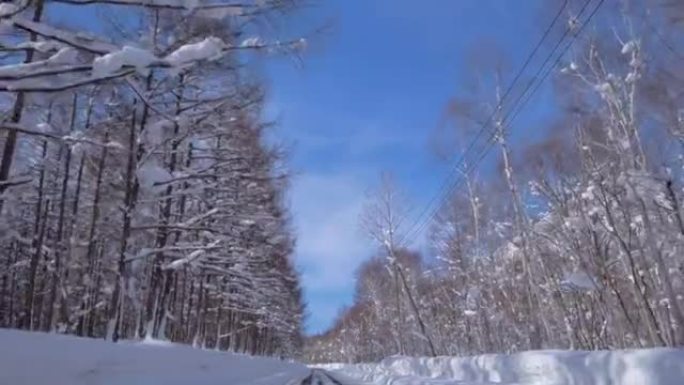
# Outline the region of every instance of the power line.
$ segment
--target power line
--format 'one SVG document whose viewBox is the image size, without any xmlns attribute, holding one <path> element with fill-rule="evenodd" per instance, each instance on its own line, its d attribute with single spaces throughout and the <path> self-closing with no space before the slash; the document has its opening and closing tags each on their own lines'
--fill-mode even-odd
<svg viewBox="0 0 684 385">
<path fill-rule="evenodd" d="M 653 26 L 645 15 L 642 15 L 641 18 L 643 19 L 644 23 L 652 32 L 656 37 L 658 41 L 672 53 L 682 59 L 684 59 L 684 54 L 675 49 L 673 45 L 668 42 L 666 38 Z"/>
<path fill-rule="evenodd" d="M 525 63 L 496 106 L 475 137 L 463 153 L 437 194 L 432 199 L 425 208 L 414 224 L 405 235 L 402 240 L 410 238 L 420 233 L 426 224 L 422 221 L 430 221 L 440 206 L 435 207 L 432 214 L 425 217 L 425 214 L 431 213 L 429 211 L 437 198 L 440 202 L 448 197 L 458 186 L 459 179 L 454 179 L 466 160 L 470 151 L 474 149 L 482 134 L 484 134 L 488 127 L 502 107 L 505 101 L 524 71 L 531 61 L 538 50 L 546 39 L 567 6 L 568 2 L 566 0 L 563 4 L 531 53 L 529 54 Z M 542 66 L 545 66 L 551 56 L 555 52 L 562 41 L 567 37 L 568 28 L 555 45 L 551 54 L 548 55 Z M 529 82 L 523 94 L 530 88 Z M 516 103 L 520 101 L 520 95 L 516 101 Z M 586 5 L 592 0 L 587 0 Z"/>
<path fill-rule="evenodd" d="M 506 99 L 510 94 L 532 60 L 560 18 L 564 10 L 568 4 L 568 0 L 565 0 L 553 19 L 544 32 L 542 36 L 526 59 L 524 63 L 504 93 L 493 112 L 483 124 L 478 132 L 467 148 L 456 162 L 452 170 L 447 176 L 437 192 L 425 207 L 414 224 L 419 222 L 430 211 L 430 207 L 435 203 L 442 200 L 444 195 L 447 194 L 451 184 L 450 180 L 458 176 L 458 172 L 465 160 L 467 155 L 474 147 L 486 130 L 488 126 L 493 120 L 496 113 L 503 105 Z M 400 244 L 408 235 L 410 231 L 401 239 Z M 397 225 L 398 228 L 404 218 L 402 218 Z"/>
<path fill-rule="evenodd" d="M 576 37 L 581 31 L 581 29 L 573 37 L 558 57 L 552 66 L 545 72 L 540 81 L 537 81 L 547 65 L 556 52 L 556 51 L 571 31 L 571 27 L 566 29 L 563 35 L 554 46 L 551 52 L 528 83 L 525 89 L 518 97 L 513 105 L 513 107 L 505 117 L 502 120 L 501 124 L 504 124 L 505 120 L 509 117 L 512 111 L 519 110 L 521 100 L 527 95 L 528 98 L 523 102 L 523 107 L 526 103 L 530 96 L 534 94 L 560 60 L 565 54 L 574 41 Z M 576 17 L 577 19 L 581 18 L 591 1 L 592 0 L 587 0 L 582 7 Z M 536 81 L 536 86 L 530 94 L 528 92 Z M 580 28 L 582 28 L 587 24 L 585 23 Z"/>
<path fill-rule="evenodd" d="M 509 121 L 506 124 L 512 123 L 532 97 L 538 91 L 540 87 L 553 70 L 559 64 L 561 59 L 567 52 L 579 35 L 588 24 L 604 2 L 606 0 L 600 0 L 578 32 L 566 46 L 562 52 L 557 58 L 554 63 L 544 74 L 531 93 L 529 93 L 521 105 L 516 110 L 512 110 L 502 121 L 502 125 L 507 120 Z M 482 160 L 484 160 L 495 143 L 493 139 L 496 137 L 496 130 L 490 136 L 480 156 L 476 161 L 471 168 L 464 172 L 464 174 L 472 172 Z M 451 192 L 451 194 L 459 186 L 455 185 Z M 428 222 L 425 222 L 420 231 L 424 229 Z M 590 2 L 588 1 L 585 5 L 586 5 Z"/>
<path fill-rule="evenodd" d="M 583 23 L 578 32 L 574 35 L 570 41 L 565 47 L 561 53 L 556 59 L 552 66 L 546 71 L 539 82 L 537 82 L 536 86 L 523 102 L 520 108 L 513 112 L 509 122 L 510 123 L 515 120 L 524 107 L 529 101 L 534 94 L 538 91 L 541 86 L 551 73 L 553 69 L 557 67 L 562 59 L 569 50 L 574 43 L 577 38 L 588 24 L 597 12 L 605 0 L 600 0 L 587 19 L 586 23 Z"/>
<path fill-rule="evenodd" d="M 605 0 L 600 0 L 586 20 L 580 27 L 580 28 L 556 59 L 551 67 L 547 70 L 531 92 L 517 108 L 514 106 L 504 118 L 501 124 L 508 124 L 512 123 L 532 97 L 539 89 L 543 83 L 567 52 L 574 42 L 584 29 L 590 22 L 603 4 Z M 493 131 L 490 135 L 479 157 L 468 169 L 463 172 L 463 175 L 467 175 L 475 169 L 482 160 L 486 157 L 493 146 L 497 131 Z M 419 234 L 435 216 L 439 206 L 433 210 L 431 215 L 417 227 L 414 225 L 419 223 L 418 221 L 413 225 L 418 230 L 409 232 L 401 241 L 400 245 L 410 238 Z M 460 185 L 463 179 L 455 180 L 448 190 L 446 196 L 452 194 Z M 555 48 L 545 61 L 533 79 L 540 74 L 543 68 L 555 51 Z M 523 95 L 530 89 L 532 82 L 530 82 L 517 101 L 521 100 Z M 581 16 L 591 0 L 587 0 L 577 18 Z M 562 42 L 567 35 L 566 33 L 558 42 Z"/>
</svg>

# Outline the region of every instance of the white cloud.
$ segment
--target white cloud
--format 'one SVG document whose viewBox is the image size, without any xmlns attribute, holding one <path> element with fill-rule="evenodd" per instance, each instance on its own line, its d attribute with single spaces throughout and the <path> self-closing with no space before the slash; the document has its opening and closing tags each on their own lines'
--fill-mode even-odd
<svg viewBox="0 0 684 385">
<path fill-rule="evenodd" d="M 295 218 L 296 231 L 298 236 L 296 254 L 297 262 L 303 269 L 303 283 L 305 288 L 310 291 L 352 290 L 354 283 L 354 272 L 360 263 L 371 254 L 373 248 L 358 229 L 358 220 L 364 201 L 365 184 L 352 175 L 331 174 L 325 175 L 313 174 L 295 178 L 291 192 L 291 203 Z"/>
</svg>

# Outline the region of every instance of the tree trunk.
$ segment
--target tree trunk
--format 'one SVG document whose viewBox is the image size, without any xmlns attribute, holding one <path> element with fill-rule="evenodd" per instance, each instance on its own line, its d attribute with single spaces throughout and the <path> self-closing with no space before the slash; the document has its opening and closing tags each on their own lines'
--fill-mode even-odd
<svg viewBox="0 0 684 385">
<path fill-rule="evenodd" d="M 6 182 L 9 180 L 14 154 L 16 149 L 18 132 L 15 128 L 10 128 L 4 144 L 2 156 L 0 163 L 0 214 L 2 214 L 4 203 L 4 194 L 9 186 Z M 26 94 L 23 92 L 18 92 L 17 97 L 13 106 L 10 121 L 12 123 L 20 123 L 24 109 Z M 36 0 L 32 21 L 39 22 L 42 17 L 44 6 L 44 0 Z M 30 63 L 33 61 L 35 52 L 32 48 L 26 51 L 25 63 Z M 32 43 L 37 41 L 37 35 L 34 33 L 30 33 L 29 39 Z"/>
<path fill-rule="evenodd" d="M 69 181 L 71 160 L 72 156 L 71 148 L 67 146 L 64 165 L 64 173 L 61 186 L 57 232 L 54 244 L 54 252 L 55 254 L 53 275 L 48 304 L 48 312 L 46 316 L 47 321 L 44 330 L 49 331 L 54 330 L 55 324 L 55 308 L 57 305 L 57 291 L 60 285 L 62 270 L 62 255 L 66 248 L 63 244 L 64 227 L 68 185 Z M 77 94 L 74 94 L 70 124 L 70 134 L 75 127 L 76 115 L 78 101 Z"/>
<path fill-rule="evenodd" d="M 418 306 L 410 289 L 408 285 L 406 277 L 401 266 L 395 256 L 393 255 L 394 262 L 395 268 L 398 273 L 409 300 L 410 305 L 418 323 L 421 334 L 428 344 L 429 350 L 430 348 L 430 353 L 433 357 L 438 356 L 432 339 L 428 333 L 427 329 L 420 312 Z M 393 251 L 390 252 L 393 254 Z"/>
<path fill-rule="evenodd" d="M 89 315 L 87 310 L 91 302 L 92 292 L 98 288 L 94 285 L 95 275 L 95 267 L 99 261 L 96 257 L 97 239 L 97 231 L 100 215 L 100 207 L 101 195 L 104 171 L 106 166 L 106 160 L 108 151 L 107 146 L 102 146 L 98 160 L 97 171 L 92 203 L 92 214 L 90 220 L 87 242 L 86 258 L 87 264 L 87 272 L 84 276 L 88 278 L 87 281 L 82 281 L 85 287 L 84 306 L 85 310 L 79 322 L 80 325 L 85 325 L 88 320 Z M 107 131 L 104 136 L 104 142 L 107 143 L 109 136 L 109 132 Z"/>
<path fill-rule="evenodd" d="M 42 153 L 42 160 L 41 169 L 39 173 L 38 198 L 36 205 L 36 213 L 34 223 L 34 236 L 32 246 L 33 250 L 29 265 L 29 273 L 24 310 L 24 317 L 22 327 L 28 330 L 33 330 L 34 306 L 36 278 L 38 266 L 42 252 L 45 226 L 44 222 L 47 217 L 43 212 L 44 184 L 45 174 L 44 165 L 46 160 L 47 150 L 47 142 L 43 140 Z"/>
<path fill-rule="evenodd" d="M 131 219 L 137 198 L 138 182 L 135 174 L 136 170 L 137 157 L 136 148 L 136 113 L 134 108 L 133 110 L 129 132 L 128 155 L 125 180 L 125 190 L 121 237 L 117 267 L 117 272 L 115 285 L 110 302 L 108 314 L 108 323 L 106 339 L 116 342 L 119 338 L 119 332 L 121 313 L 120 315 L 121 304 L 123 301 L 123 292 L 126 281 L 126 255 L 128 247 L 128 243 L 131 232 Z"/>
</svg>

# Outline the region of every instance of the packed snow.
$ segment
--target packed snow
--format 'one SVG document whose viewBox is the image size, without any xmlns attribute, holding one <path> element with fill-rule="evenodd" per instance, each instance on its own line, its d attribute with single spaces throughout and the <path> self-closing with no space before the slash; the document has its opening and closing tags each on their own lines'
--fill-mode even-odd
<svg viewBox="0 0 684 385">
<path fill-rule="evenodd" d="M 567 273 L 564 278 L 560 283 L 562 288 L 568 290 L 595 290 L 600 288 L 600 286 L 597 282 L 597 279 L 593 277 L 585 271 L 579 270 L 569 273 Z"/>
<path fill-rule="evenodd" d="M 63 48 L 61 44 L 55 41 L 49 40 L 45 40 L 43 41 L 29 41 L 23 42 L 17 45 L 17 48 L 29 48 L 34 49 L 42 53 L 45 53 Z"/>
<path fill-rule="evenodd" d="M 631 40 L 627 42 L 622 46 L 621 53 L 625 55 L 633 53 L 638 48 L 639 44 L 640 43 L 636 40 Z"/>
<path fill-rule="evenodd" d="M 241 43 L 241 47 L 245 48 L 250 47 L 257 47 L 263 45 L 263 41 L 258 37 L 251 37 L 246 39 Z"/>
<path fill-rule="evenodd" d="M 110 75 L 123 68 L 129 66 L 135 67 L 137 71 L 143 74 L 147 72 L 149 66 L 158 59 L 153 54 L 146 50 L 130 46 L 124 46 L 122 49 L 102 56 L 95 59 L 93 63 L 93 75 L 97 77 L 102 77 Z"/>
<path fill-rule="evenodd" d="M 0 5 L 0 17 L 7 17 L 12 15 L 18 12 L 19 8 L 14 4 L 7 3 L 3 3 L 1 4 Z"/>
<path fill-rule="evenodd" d="M 56 53 L 48 58 L 48 62 L 51 64 L 71 64 L 75 62 L 79 52 L 75 49 L 70 47 L 64 47 L 59 49 Z"/>
<path fill-rule="evenodd" d="M 157 185 L 173 179 L 173 175 L 166 169 L 156 161 L 150 161 L 140 166 L 136 173 L 141 187 L 147 190 L 155 190 L 159 189 Z"/>
<path fill-rule="evenodd" d="M 0 384 L 7 385 L 291 385 L 298 384 L 309 375 L 309 369 L 302 365 L 270 358 L 260 358 L 243 355 L 197 349 L 187 346 L 151 341 L 114 343 L 98 340 L 51 334 L 0 329 Z"/>
<path fill-rule="evenodd" d="M 355 380 L 380 385 L 427 385 L 448 384 L 471 385 L 497 384 L 506 385 L 684 385 L 684 349 L 670 349 L 660 348 L 623 351 L 530 351 L 511 355 L 493 354 L 469 357 L 439 357 L 433 358 L 389 357 L 377 364 L 329 364 L 319 366 L 338 375 L 347 376 Z"/>
<path fill-rule="evenodd" d="M 172 65 L 176 66 L 180 66 L 203 60 L 211 60 L 220 58 L 226 46 L 222 40 L 216 37 L 208 37 L 203 40 L 196 43 L 188 44 L 182 46 L 167 56 L 166 61 Z"/>
</svg>

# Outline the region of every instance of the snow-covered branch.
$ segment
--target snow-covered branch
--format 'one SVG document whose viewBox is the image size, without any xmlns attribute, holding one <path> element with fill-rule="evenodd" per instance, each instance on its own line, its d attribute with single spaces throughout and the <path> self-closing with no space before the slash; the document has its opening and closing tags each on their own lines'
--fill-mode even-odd
<svg viewBox="0 0 684 385">
<path fill-rule="evenodd" d="M 205 3 L 198 0 L 149 0 L 145 1 L 137 0 L 50 0 L 53 2 L 74 5 L 107 4 L 150 8 L 184 10 L 227 10 L 233 16 L 241 16 L 246 10 L 250 10 L 259 7 L 255 4 L 223 2 Z"/>
</svg>

